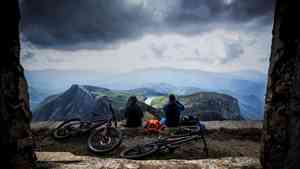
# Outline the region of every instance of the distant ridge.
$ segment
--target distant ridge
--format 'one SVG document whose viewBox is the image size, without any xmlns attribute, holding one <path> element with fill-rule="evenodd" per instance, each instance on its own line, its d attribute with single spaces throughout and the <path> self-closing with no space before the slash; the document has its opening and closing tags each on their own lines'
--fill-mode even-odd
<svg viewBox="0 0 300 169">
<path fill-rule="evenodd" d="M 123 93 L 139 95 L 148 96 L 158 95 L 158 96 L 170 94 L 171 93 L 182 96 L 204 91 L 217 92 L 233 96 L 239 100 L 239 104 L 242 116 L 246 119 L 251 120 L 259 120 L 263 119 L 263 113 L 264 97 L 266 89 L 266 74 L 253 70 L 245 70 L 234 72 L 211 72 L 194 69 L 178 69 L 165 67 L 163 68 L 159 68 L 141 69 L 131 72 L 116 74 L 118 73 L 112 73 L 108 74 L 88 71 L 61 71 L 57 70 L 37 71 L 31 71 L 26 73 L 29 84 L 32 87 L 37 90 L 31 90 L 31 96 L 33 96 L 31 102 L 32 107 L 36 108 L 37 104 L 47 96 L 64 92 L 73 84 L 90 84 L 84 88 L 89 88 L 90 92 L 94 93 L 91 86 L 103 86 L 103 91 L 97 93 L 106 93 L 110 94 L 118 92 Z"/>
<path fill-rule="evenodd" d="M 111 113 L 108 106 L 110 102 L 111 103 L 119 118 L 122 118 L 122 110 L 125 106 L 128 99 L 131 95 L 125 92 L 120 92 L 98 87 L 85 85 L 72 85 L 69 89 L 64 92 L 60 94 L 51 96 L 46 98 L 36 109 L 33 114 L 33 121 L 59 121 L 74 118 L 86 119 L 87 120 L 94 118 L 92 114 L 97 114 L 97 116 L 103 118 L 107 118 L 111 117 Z M 144 111 L 155 112 L 159 111 L 149 106 L 142 102 L 138 102 Z M 106 98 L 102 96 L 108 96 Z"/>
<path fill-rule="evenodd" d="M 185 96 L 179 96 L 178 99 L 181 103 L 183 103 L 186 109 L 181 115 L 193 115 L 199 117 L 199 119 L 204 121 L 225 120 L 244 120 L 241 114 L 239 104 L 237 99 L 231 96 L 225 94 L 221 94 L 216 92 L 198 92 L 193 94 Z M 152 99 L 150 105 L 157 108 L 161 108 L 167 103 L 168 99 L 166 96 L 162 96 Z"/>
</svg>

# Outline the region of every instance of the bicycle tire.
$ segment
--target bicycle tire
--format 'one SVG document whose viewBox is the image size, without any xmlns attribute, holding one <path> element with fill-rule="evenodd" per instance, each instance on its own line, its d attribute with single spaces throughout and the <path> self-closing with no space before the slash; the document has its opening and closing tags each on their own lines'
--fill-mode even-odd
<svg viewBox="0 0 300 169">
<path fill-rule="evenodd" d="M 126 149 L 125 150 L 121 152 L 120 156 L 122 157 L 120 158 L 133 159 L 139 159 L 143 158 L 147 156 L 149 156 L 155 153 L 159 150 L 159 147 L 155 144 L 146 144 L 144 145 L 139 145 Z M 147 151 L 141 152 L 140 151 L 141 149 L 139 148 L 142 148 Z M 144 148 L 146 147 L 150 148 L 147 150 Z M 131 154 L 132 153 L 134 154 Z"/>
<path fill-rule="evenodd" d="M 106 153 L 111 151 L 118 147 L 121 144 L 122 140 L 122 134 L 118 129 L 111 127 L 101 127 L 103 128 L 99 128 L 92 131 L 88 138 L 88 149 L 92 152 L 96 154 Z M 102 133 L 104 129 L 107 129 L 107 132 L 105 136 Z"/>
<path fill-rule="evenodd" d="M 81 120 L 79 119 L 71 119 L 66 121 L 65 121 L 57 127 L 52 131 L 52 136 L 54 139 L 61 140 L 69 138 L 72 135 L 70 134 L 60 135 L 59 133 L 61 129 L 64 129 L 69 126 L 73 123 L 81 123 Z"/>
</svg>

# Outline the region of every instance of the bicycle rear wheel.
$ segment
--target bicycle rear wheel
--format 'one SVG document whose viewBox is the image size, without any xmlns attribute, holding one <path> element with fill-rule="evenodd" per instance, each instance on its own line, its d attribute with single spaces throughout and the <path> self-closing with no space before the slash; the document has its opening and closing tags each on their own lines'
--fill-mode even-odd
<svg viewBox="0 0 300 169">
<path fill-rule="evenodd" d="M 155 144 L 146 144 L 144 145 L 138 145 L 134 147 L 127 149 L 122 152 L 121 152 L 120 156 L 123 158 L 132 159 L 140 159 L 150 155 L 158 151 L 159 149 L 159 147 Z"/>
<path fill-rule="evenodd" d="M 90 135 L 88 139 L 88 148 L 91 152 L 96 153 L 105 153 L 113 150 L 119 146 L 121 144 L 122 140 L 122 135 L 120 131 L 115 128 L 109 127 L 103 127 L 93 131 Z"/>
<path fill-rule="evenodd" d="M 59 125 L 58 127 L 53 130 L 52 135 L 54 139 L 60 140 L 68 138 L 73 135 L 74 135 L 79 131 L 75 129 L 81 128 L 80 127 L 81 123 L 81 120 L 79 119 L 72 119 L 68 120 Z"/>
</svg>

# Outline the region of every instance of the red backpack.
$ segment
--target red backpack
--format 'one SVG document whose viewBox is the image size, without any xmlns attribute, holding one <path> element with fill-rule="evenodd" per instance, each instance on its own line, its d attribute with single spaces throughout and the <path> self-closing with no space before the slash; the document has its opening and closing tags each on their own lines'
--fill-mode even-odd
<svg viewBox="0 0 300 169">
<path fill-rule="evenodd" d="M 161 125 L 159 120 L 148 120 L 147 119 L 146 124 L 144 128 L 144 132 L 148 134 L 156 134 L 160 132 L 160 129 L 161 131 L 164 127 L 165 126 Z"/>
</svg>

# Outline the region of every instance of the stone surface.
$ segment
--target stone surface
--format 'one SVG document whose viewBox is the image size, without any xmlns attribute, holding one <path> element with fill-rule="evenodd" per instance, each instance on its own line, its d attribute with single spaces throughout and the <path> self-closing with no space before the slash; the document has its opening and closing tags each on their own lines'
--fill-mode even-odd
<svg viewBox="0 0 300 169">
<path fill-rule="evenodd" d="M 273 31 L 273 38 L 268 80 L 265 111 L 265 115 L 261 161 L 265 169 L 296 169 L 300 168 L 300 119 L 300 70 L 300 25 L 297 21 L 298 19 L 299 3 L 296 1 L 277 0 L 276 8 Z"/>
<path fill-rule="evenodd" d="M 39 161 L 57 162 L 71 162 L 80 161 L 84 160 L 84 157 L 80 156 L 77 156 L 69 152 L 37 152 L 36 154 Z"/>
<path fill-rule="evenodd" d="M 39 166 L 52 166 L 48 168 L 59 169 L 261 169 L 261 167 L 258 159 L 250 158 L 246 157 L 236 158 L 210 159 L 206 160 L 154 160 L 140 161 L 121 159 L 102 159 L 94 157 L 83 156 L 79 157 L 82 161 L 76 161 L 72 158 L 68 160 L 62 160 L 62 161 L 58 158 L 53 161 L 53 155 L 49 161 L 47 157 L 43 159 L 41 157 Z"/>
</svg>

